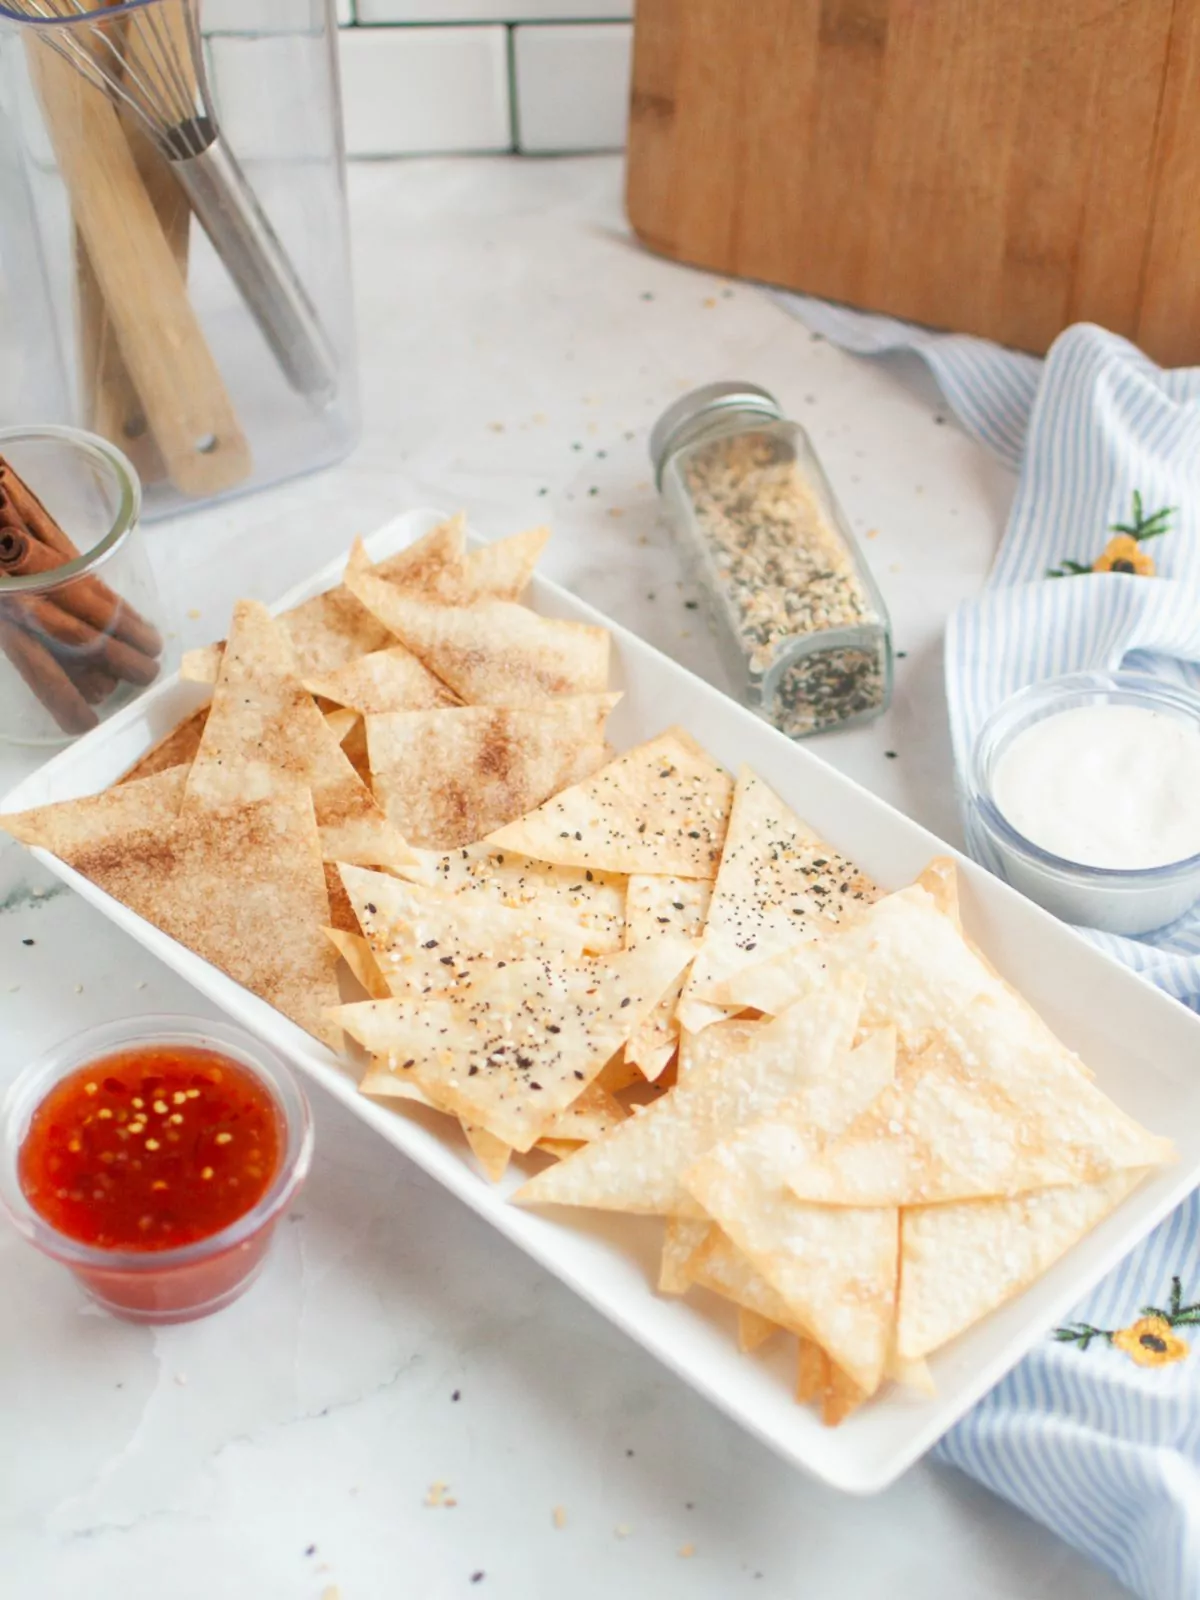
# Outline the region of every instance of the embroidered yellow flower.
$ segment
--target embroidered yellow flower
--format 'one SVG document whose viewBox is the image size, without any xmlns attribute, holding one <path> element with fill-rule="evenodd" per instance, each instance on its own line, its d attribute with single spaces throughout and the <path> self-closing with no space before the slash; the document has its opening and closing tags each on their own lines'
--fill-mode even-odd
<svg viewBox="0 0 1200 1600">
<path fill-rule="evenodd" d="M 1114 572 L 1150 576 L 1156 575 L 1154 559 L 1142 548 L 1137 539 L 1127 534 L 1121 534 L 1111 539 L 1100 556 L 1092 563 L 1093 572 Z"/>
<path fill-rule="evenodd" d="M 1122 1350 L 1138 1365 L 1149 1367 L 1160 1366 L 1184 1359 L 1189 1353 L 1189 1344 L 1175 1334 L 1168 1319 L 1160 1315 L 1142 1316 L 1129 1327 L 1115 1331 L 1111 1336 L 1112 1345 Z"/>
</svg>

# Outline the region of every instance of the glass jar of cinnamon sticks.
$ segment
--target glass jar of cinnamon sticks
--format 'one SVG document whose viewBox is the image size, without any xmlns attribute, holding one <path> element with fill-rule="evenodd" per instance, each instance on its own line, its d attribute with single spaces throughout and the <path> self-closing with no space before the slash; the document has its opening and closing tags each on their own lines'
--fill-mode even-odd
<svg viewBox="0 0 1200 1600">
<path fill-rule="evenodd" d="M 141 495 L 137 474 L 122 453 L 100 437 L 61 426 L 0 431 L 0 738 L 31 744 L 61 743 L 90 730 L 158 676 L 163 642 L 157 623 L 159 603 L 139 531 Z"/>
</svg>

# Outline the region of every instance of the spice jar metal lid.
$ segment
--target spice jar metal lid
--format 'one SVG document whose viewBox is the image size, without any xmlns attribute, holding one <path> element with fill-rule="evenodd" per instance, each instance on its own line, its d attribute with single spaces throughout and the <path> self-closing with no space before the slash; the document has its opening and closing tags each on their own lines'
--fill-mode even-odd
<svg viewBox="0 0 1200 1600">
<path fill-rule="evenodd" d="M 783 413 L 778 401 L 764 388 L 749 382 L 721 381 L 701 386 L 690 391 L 666 409 L 657 420 L 651 431 L 649 449 L 657 481 L 661 484 L 662 471 L 669 455 L 706 429 L 716 414 L 741 410 L 755 412 L 775 418 L 781 418 Z"/>
</svg>

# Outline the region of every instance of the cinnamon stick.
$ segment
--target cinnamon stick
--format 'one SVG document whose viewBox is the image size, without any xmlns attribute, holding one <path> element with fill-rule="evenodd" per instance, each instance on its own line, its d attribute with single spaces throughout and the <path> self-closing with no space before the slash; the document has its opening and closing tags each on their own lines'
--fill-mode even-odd
<svg viewBox="0 0 1200 1600">
<path fill-rule="evenodd" d="M 60 607 L 51 598 L 35 595 L 7 596 L 5 607 L 8 615 L 26 631 L 68 648 L 89 664 L 99 664 L 114 677 L 144 686 L 154 681 L 160 671 L 157 660 L 135 649 L 124 641 L 102 633 Z"/>
<path fill-rule="evenodd" d="M 88 663 L 82 663 L 58 657 L 59 662 L 87 703 L 92 706 L 102 704 L 117 689 L 119 680 L 101 666 Z"/>
<path fill-rule="evenodd" d="M 50 713 L 60 728 L 68 734 L 81 734 L 97 726 L 100 719 L 63 668 L 40 641 L 5 619 L 0 618 L 0 648 L 29 688 Z"/>
<path fill-rule="evenodd" d="M 164 647 L 160 634 L 122 599 L 97 580 L 83 577 L 53 590 L 52 598 L 55 604 L 102 632 L 114 635 L 144 655 L 158 656 Z M 64 564 L 60 555 L 4 516 L 9 507 L 0 506 L 0 576 L 18 577 L 46 573 Z"/>
</svg>

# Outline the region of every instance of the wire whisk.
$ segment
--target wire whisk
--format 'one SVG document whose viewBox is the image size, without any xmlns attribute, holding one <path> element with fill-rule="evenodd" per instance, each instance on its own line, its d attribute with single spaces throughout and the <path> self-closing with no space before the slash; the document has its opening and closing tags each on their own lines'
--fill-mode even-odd
<svg viewBox="0 0 1200 1600">
<path fill-rule="evenodd" d="M 89 7 L 80 0 L 6 0 L 5 9 L 34 23 L 36 38 L 66 61 L 123 112 L 133 117 L 168 162 L 292 387 L 319 404 L 329 404 L 337 390 L 337 361 L 315 310 L 285 250 L 221 134 L 208 83 L 198 14 L 193 0 L 143 0 L 139 3 Z"/>
</svg>

